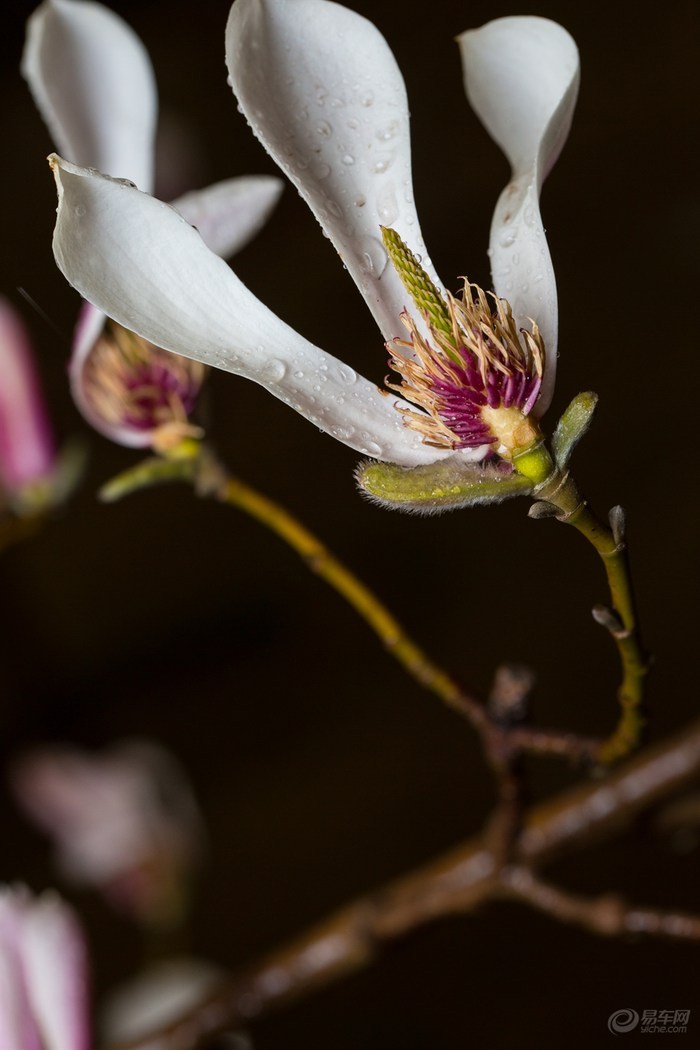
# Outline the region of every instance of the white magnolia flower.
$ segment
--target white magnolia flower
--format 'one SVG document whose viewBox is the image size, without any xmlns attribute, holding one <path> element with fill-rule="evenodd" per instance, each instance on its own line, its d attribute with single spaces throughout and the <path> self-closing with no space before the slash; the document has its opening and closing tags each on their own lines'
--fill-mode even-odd
<svg viewBox="0 0 700 1050">
<path fill-rule="evenodd" d="M 146 741 L 122 742 L 100 756 L 68 748 L 45 748 L 20 758 L 13 771 L 12 784 L 21 806 L 54 841 L 58 865 L 64 875 L 76 883 L 96 885 L 113 904 L 137 918 L 152 922 L 169 922 L 178 917 L 188 881 L 201 856 L 204 831 L 198 807 L 186 777 L 176 760 L 165 749 Z"/>
<path fill-rule="evenodd" d="M 85 948 L 79 926 L 73 913 L 56 895 L 48 893 L 36 898 L 22 888 L 0 888 L 0 1045 L 3 1050 L 89 1050 L 87 962 Z"/>
<path fill-rule="evenodd" d="M 428 369 L 441 357 L 440 373 L 428 375 L 433 392 L 450 380 L 463 392 L 480 372 L 484 406 L 497 386 L 502 405 L 515 404 L 522 416 L 544 411 L 550 401 L 556 354 L 556 289 L 539 210 L 539 190 L 566 138 L 578 89 L 577 47 L 563 28 L 542 18 L 503 18 L 460 37 L 466 89 L 473 107 L 512 163 L 513 177 L 497 204 L 491 234 L 491 259 L 496 293 L 511 299 L 514 319 L 504 305 L 484 334 L 486 300 L 474 295 L 471 312 L 446 296 L 427 256 L 413 202 L 407 101 L 402 77 L 383 37 L 368 20 L 328 0 L 235 0 L 227 30 L 227 60 L 233 89 L 253 130 L 304 196 L 338 251 L 374 315 L 385 340 L 415 366 L 426 353 Z M 405 467 L 478 459 L 500 442 L 468 423 L 462 436 L 445 415 L 426 428 L 432 403 L 414 371 L 400 387 L 414 402 L 399 401 L 293 331 L 255 298 L 174 211 L 133 189 L 54 158 L 60 200 L 53 248 L 60 268 L 83 295 L 121 323 L 173 351 L 255 380 L 320 427 L 363 454 Z M 440 332 L 455 322 L 464 347 L 439 346 Z M 517 330 L 536 320 L 532 334 L 522 345 Z M 418 306 L 404 285 L 413 278 L 418 284 Z M 405 324 L 411 338 L 396 342 Z"/>
<path fill-rule="evenodd" d="M 125 22 L 103 5 L 85 0 L 45 0 L 29 19 L 22 70 L 57 147 L 73 162 L 131 180 L 148 193 L 153 190 L 157 96 L 152 66 L 143 44 Z M 74 400 L 90 424 L 115 441 L 132 446 L 149 446 L 160 415 L 167 419 L 176 399 L 185 415 L 192 408 L 204 371 L 147 346 L 117 326 L 105 326 L 105 314 L 89 305 L 83 311 L 75 335 L 70 374 Z M 263 176 L 233 178 L 180 197 L 173 205 L 198 230 L 212 251 L 226 258 L 242 248 L 260 229 L 279 197 L 283 184 L 275 177 Z"/>
</svg>

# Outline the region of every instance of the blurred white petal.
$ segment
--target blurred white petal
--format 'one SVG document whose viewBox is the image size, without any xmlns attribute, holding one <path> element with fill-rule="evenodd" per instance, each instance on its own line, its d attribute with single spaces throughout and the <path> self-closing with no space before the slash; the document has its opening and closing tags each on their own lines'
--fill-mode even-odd
<svg viewBox="0 0 700 1050">
<path fill-rule="evenodd" d="M 198 232 L 211 251 L 222 258 L 226 259 L 238 252 L 256 235 L 268 219 L 283 190 L 283 181 L 273 176 L 241 176 L 213 184 L 203 189 L 190 192 L 173 201 L 173 206 Z"/>
<path fill-rule="evenodd" d="M 78 165 L 95 167 L 121 178 L 128 178 L 150 192 L 153 184 L 154 137 L 157 102 L 155 83 L 149 57 L 140 40 L 124 21 L 107 8 L 89 0 L 46 0 L 29 19 L 22 70 L 53 139 L 63 154 Z"/>
</svg>

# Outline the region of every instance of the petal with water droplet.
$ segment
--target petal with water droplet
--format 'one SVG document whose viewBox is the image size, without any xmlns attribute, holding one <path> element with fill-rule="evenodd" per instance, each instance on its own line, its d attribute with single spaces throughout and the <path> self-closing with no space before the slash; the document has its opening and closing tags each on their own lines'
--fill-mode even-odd
<svg viewBox="0 0 700 1050">
<path fill-rule="evenodd" d="M 391 224 L 422 259 L 437 282 L 423 242 L 411 195 L 397 194 L 396 186 L 412 184 L 408 108 L 403 80 L 390 49 L 379 31 L 362 16 L 327 0 L 235 0 L 226 33 L 227 60 L 232 86 L 242 109 L 261 142 L 294 183 L 330 237 L 364 297 L 386 340 L 403 334 L 399 316 L 406 304 L 406 292 L 392 267 L 367 266 L 365 241 L 378 238 L 380 224 Z M 353 208 L 351 228 L 342 210 L 335 212 L 328 203 L 347 198 L 366 202 Z M 324 175 L 320 185 L 319 164 Z"/>
<path fill-rule="evenodd" d="M 518 325 L 527 327 L 530 316 L 538 323 L 548 352 L 542 388 L 536 410 L 540 415 L 550 403 L 555 375 L 558 327 L 556 282 L 539 209 L 541 184 L 555 162 L 568 134 L 577 95 L 579 75 L 578 51 L 572 38 L 560 25 L 540 17 L 518 16 L 499 19 L 459 36 L 467 97 L 488 131 L 507 156 L 512 166 L 512 179 L 498 200 L 491 227 L 490 254 L 495 291 L 509 299 Z"/>
<path fill-rule="evenodd" d="M 249 378 L 270 390 L 323 430 L 338 426 L 353 432 L 344 442 L 357 450 L 377 446 L 382 459 L 406 465 L 431 462 L 447 454 L 424 445 L 417 433 L 405 427 L 395 404 L 405 405 L 360 376 L 352 383 L 353 397 L 345 397 L 350 374 L 345 365 L 307 341 L 275 315 L 247 289 L 228 266 L 208 249 L 197 232 L 172 208 L 131 187 L 59 159 L 51 157 L 58 188 L 59 203 L 53 250 L 60 269 L 84 297 L 119 323 L 160 347 Z M 78 205 L 86 210 L 82 218 L 75 217 Z M 281 376 L 278 361 L 286 369 Z"/>
</svg>

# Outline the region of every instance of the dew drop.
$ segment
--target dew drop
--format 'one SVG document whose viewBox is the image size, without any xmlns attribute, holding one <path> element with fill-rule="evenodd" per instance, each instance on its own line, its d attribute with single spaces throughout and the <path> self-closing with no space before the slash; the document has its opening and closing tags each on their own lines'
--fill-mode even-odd
<svg viewBox="0 0 700 1050">
<path fill-rule="evenodd" d="M 300 379 L 304 377 L 304 372 L 301 370 L 295 370 L 293 374 L 295 378 L 296 378 Z"/>
<path fill-rule="evenodd" d="M 348 153 L 342 157 L 342 163 L 347 166 L 352 166 L 355 162 L 354 156 Z"/>
<path fill-rule="evenodd" d="M 263 371 L 265 380 L 269 382 L 279 382 L 285 377 L 287 370 L 285 363 L 279 359 L 273 358 L 265 364 Z"/>
<path fill-rule="evenodd" d="M 86 213 L 86 207 L 83 205 L 76 205 L 74 212 L 77 217 L 83 217 Z"/>
<path fill-rule="evenodd" d="M 331 169 L 329 165 L 325 162 L 321 162 L 316 164 L 314 168 L 314 174 L 318 179 L 323 179 L 329 176 Z"/>
<path fill-rule="evenodd" d="M 356 207 L 361 208 L 366 204 L 366 199 L 363 195 L 359 195 L 354 199 L 353 203 Z"/>
<path fill-rule="evenodd" d="M 357 119 L 352 118 L 347 121 L 347 125 L 351 130 L 355 130 L 359 127 L 359 123 Z"/>
<path fill-rule="evenodd" d="M 398 121 L 392 121 L 392 122 L 380 129 L 376 133 L 376 138 L 381 141 L 389 141 L 394 138 L 395 138 L 399 130 L 399 125 Z"/>
<path fill-rule="evenodd" d="M 354 432 L 354 428 L 350 426 L 335 425 L 330 428 L 330 433 L 339 440 L 344 441 L 349 440 L 352 436 Z"/>
<path fill-rule="evenodd" d="M 370 90 L 366 90 L 360 97 L 360 102 L 362 106 L 367 108 L 372 106 L 374 101 L 374 93 Z"/>
<path fill-rule="evenodd" d="M 329 199 L 325 202 L 328 210 L 331 214 L 337 218 L 343 218 L 343 210 L 341 206 L 335 201 Z"/>
<path fill-rule="evenodd" d="M 512 262 L 514 266 L 518 266 L 520 261 L 520 257 L 519 253 L 514 253 L 512 257 Z"/>
<path fill-rule="evenodd" d="M 332 134 L 332 126 L 326 121 L 322 120 L 317 122 L 316 127 L 316 133 L 325 138 L 329 138 Z"/>
<path fill-rule="evenodd" d="M 526 282 L 521 285 L 521 292 L 526 293 L 528 293 L 527 292 L 529 288 L 529 284 Z"/>
<path fill-rule="evenodd" d="M 359 247 L 360 249 L 360 264 L 362 272 L 377 279 L 382 275 L 386 267 L 388 260 L 385 249 L 382 244 L 378 239 L 371 237 L 366 237 L 361 240 Z"/>
<path fill-rule="evenodd" d="M 525 209 L 524 216 L 524 220 L 527 225 L 531 227 L 535 225 L 536 218 L 535 213 L 535 208 L 531 205 Z"/>
<path fill-rule="evenodd" d="M 373 441 L 368 441 L 362 451 L 366 454 L 376 457 L 382 454 L 382 446 L 377 443 Z"/>
<path fill-rule="evenodd" d="M 341 365 L 334 369 L 334 373 L 337 380 L 346 385 L 353 385 L 357 380 L 357 374 L 354 369 L 345 365 Z"/>
<path fill-rule="evenodd" d="M 517 237 L 517 228 L 513 226 L 508 226 L 501 234 L 499 238 L 499 243 L 501 247 L 509 247 L 513 245 Z"/>
</svg>

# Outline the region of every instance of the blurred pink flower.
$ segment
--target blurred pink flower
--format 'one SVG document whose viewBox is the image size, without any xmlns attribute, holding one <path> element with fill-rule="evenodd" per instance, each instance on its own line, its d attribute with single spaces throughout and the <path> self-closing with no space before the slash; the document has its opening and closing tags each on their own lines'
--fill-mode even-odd
<svg viewBox="0 0 700 1050">
<path fill-rule="evenodd" d="M 0 888 L 0 1047 L 4 1050 L 86 1050 L 89 1046 L 87 961 L 81 931 L 72 910 L 55 895 L 47 893 L 35 898 L 25 888 Z"/>
<path fill-rule="evenodd" d="M 155 744 L 137 741 L 119 744 L 100 756 L 66 748 L 39 750 L 20 759 L 12 773 L 14 792 L 24 810 L 54 841 L 59 869 L 73 882 L 97 886 L 113 905 L 146 923 L 169 925 L 181 920 L 189 879 L 201 855 L 204 832 L 199 811 L 182 769 L 171 755 Z"/>
<path fill-rule="evenodd" d="M 8 301 L 0 297 L 0 485 L 7 499 L 15 506 L 21 506 L 30 500 L 33 493 L 50 481 L 56 466 L 55 446 L 34 363 L 28 334 L 19 315 Z"/>
</svg>

